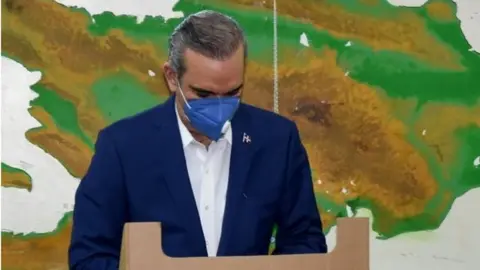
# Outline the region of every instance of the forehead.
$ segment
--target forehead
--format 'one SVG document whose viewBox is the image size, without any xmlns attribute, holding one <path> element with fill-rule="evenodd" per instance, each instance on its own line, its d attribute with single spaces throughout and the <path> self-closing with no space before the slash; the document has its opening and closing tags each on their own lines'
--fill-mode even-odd
<svg viewBox="0 0 480 270">
<path fill-rule="evenodd" d="M 184 60 L 185 58 L 185 63 L 186 71 L 183 78 L 183 81 L 192 86 L 220 93 L 228 91 L 243 83 L 244 65 L 244 57 L 243 48 L 239 48 L 231 57 L 223 60 L 218 60 L 210 58 L 189 49 L 186 50 Z"/>
</svg>

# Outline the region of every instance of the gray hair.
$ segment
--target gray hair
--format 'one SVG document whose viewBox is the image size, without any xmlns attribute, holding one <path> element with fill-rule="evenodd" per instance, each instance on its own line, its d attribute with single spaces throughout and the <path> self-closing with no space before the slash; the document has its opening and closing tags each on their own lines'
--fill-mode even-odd
<svg viewBox="0 0 480 270">
<path fill-rule="evenodd" d="M 177 26 L 169 39 L 169 62 L 172 68 L 177 74 L 179 81 L 186 71 L 184 59 L 184 55 L 186 48 L 190 49 L 207 57 L 218 60 L 224 60 L 233 55 L 239 48 L 242 44 L 244 46 L 245 58 L 247 55 L 247 43 L 242 29 L 238 23 L 232 18 L 221 13 L 209 10 L 205 10 L 194 14 L 189 15 L 186 19 Z"/>
</svg>

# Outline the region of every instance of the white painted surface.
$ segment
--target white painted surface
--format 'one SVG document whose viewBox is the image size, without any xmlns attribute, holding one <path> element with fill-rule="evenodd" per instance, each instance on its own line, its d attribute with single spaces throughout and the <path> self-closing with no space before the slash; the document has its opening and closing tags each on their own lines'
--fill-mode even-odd
<svg viewBox="0 0 480 270">
<path fill-rule="evenodd" d="M 32 192 L 22 189 L 2 187 L 2 231 L 12 231 L 16 233 L 25 233 L 34 232 L 41 233 L 53 231 L 57 226 L 58 222 L 73 204 L 74 193 L 78 185 L 79 181 L 70 175 L 60 162 L 40 148 L 32 144 L 26 139 L 25 134 L 28 130 L 42 125 L 27 112 L 30 101 L 38 96 L 29 87 L 41 79 L 41 72 L 30 72 L 22 65 L 12 60 L 2 56 L 2 108 L 1 123 L 4 128 L 2 134 L 2 162 L 14 167 L 23 168 L 32 178 Z M 67 209 L 63 206 L 67 204 Z"/>
<path fill-rule="evenodd" d="M 308 37 L 307 37 L 306 33 L 302 33 L 300 37 L 300 43 L 305 46 L 308 47 L 310 46 L 309 43 Z"/>
<path fill-rule="evenodd" d="M 480 220 L 477 215 L 480 202 L 480 187 L 468 192 L 463 196 L 456 200 L 446 219 L 437 231 L 408 233 L 386 240 L 379 240 L 375 239 L 376 235 L 372 230 L 371 235 L 371 270 L 405 270 L 403 269 L 416 270 L 430 269 L 439 270 L 476 270 L 480 264 L 479 247 L 480 249 Z M 336 231 L 334 227 L 331 232 L 327 236 L 327 241 L 330 251 L 335 245 Z M 363 209 L 357 213 L 357 217 L 371 217 L 371 212 Z"/>
<path fill-rule="evenodd" d="M 179 0 L 99 0 L 54 0 L 57 2 L 66 6 L 84 8 L 92 15 L 96 15 L 105 12 L 111 12 L 116 15 L 131 15 L 137 17 L 137 22 L 142 22 L 146 16 L 161 16 L 166 19 L 183 17 L 183 12 L 177 12 L 172 10 L 178 1 Z"/>
<path fill-rule="evenodd" d="M 461 27 L 464 34 L 467 40 L 471 46 L 474 51 L 480 53 L 480 1 L 476 0 L 453 0 L 457 5 L 457 17 L 461 22 Z"/>
<path fill-rule="evenodd" d="M 461 28 L 467 40 L 471 47 L 470 51 L 475 51 L 480 53 L 480 0 L 452 0 L 457 6 L 457 12 L 456 17 L 460 20 L 461 24 Z M 428 0 L 386 0 L 391 4 L 395 6 L 418 7 L 422 6 L 428 2 Z"/>
<path fill-rule="evenodd" d="M 414 7 L 418 7 L 422 6 L 428 2 L 428 0 L 387 0 L 391 5 L 398 6 Z"/>
</svg>

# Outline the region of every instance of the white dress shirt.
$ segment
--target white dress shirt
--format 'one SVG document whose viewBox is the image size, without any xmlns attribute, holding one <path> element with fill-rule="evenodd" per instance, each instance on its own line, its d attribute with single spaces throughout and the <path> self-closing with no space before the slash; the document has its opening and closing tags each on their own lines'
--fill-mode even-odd
<svg viewBox="0 0 480 270">
<path fill-rule="evenodd" d="M 212 141 L 208 148 L 204 145 L 195 140 L 181 120 L 175 105 L 176 113 L 189 177 L 199 215 L 209 257 L 216 257 L 218 249 L 222 228 L 229 174 L 230 161 L 232 141 L 232 132 L 231 127 L 226 130 L 225 135 L 217 142 Z"/>
</svg>

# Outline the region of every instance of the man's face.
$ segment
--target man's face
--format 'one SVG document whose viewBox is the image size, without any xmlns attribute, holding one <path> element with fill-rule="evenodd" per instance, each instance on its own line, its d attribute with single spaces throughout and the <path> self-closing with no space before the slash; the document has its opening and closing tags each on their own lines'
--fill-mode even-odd
<svg viewBox="0 0 480 270">
<path fill-rule="evenodd" d="M 187 100 L 210 97 L 235 96 L 240 96 L 244 80 L 244 70 L 245 66 L 244 59 L 244 50 L 241 46 L 231 57 L 225 60 L 217 60 L 206 57 L 189 49 L 186 50 L 184 55 L 186 71 L 180 81 L 183 92 Z M 180 116 L 184 119 L 184 110 L 183 112 L 184 101 L 181 95 L 178 91 L 180 91 L 177 81 L 177 75 L 167 62 L 164 65 L 165 76 L 171 92 L 177 92 L 176 101 Z"/>
</svg>

